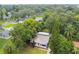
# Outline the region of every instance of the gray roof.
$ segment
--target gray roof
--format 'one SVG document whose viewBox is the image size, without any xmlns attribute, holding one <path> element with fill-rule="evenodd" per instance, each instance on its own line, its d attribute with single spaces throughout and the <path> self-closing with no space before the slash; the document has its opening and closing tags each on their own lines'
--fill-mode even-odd
<svg viewBox="0 0 79 59">
<path fill-rule="evenodd" d="M 25 18 L 19 18 L 19 21 L 23 21 L 27 19 L 29 17 L 27 16 L 23 17 Z"/>
<path fill-rule="evenodd" d="M 35 38 L 35 42 L 38 43 L 45 45 L 47 45 L 49 40 L 49 34 L 48 33 L 40 32 L 36 35 L 38 36 Z"/>
<path fill-rule="evenodd" d="M 38 17 L 34 20 L 39 21 L 43 21 L 43 18 L 40 18 Z"/>
<path fill-rule="evenodd" d="M 26 19 L 24 18 L 20 18 L 19 21 L 24 21 Z"/>
<path fill-rule="evenodd" d="M 4 20 L 6 18 L 10 18 L 8 16 L 4 15 L 3 16 Z"/>
<path fill-rule="evenodd" d="M 9 36 L 9 30 L 5 30 L 2 32 L 2 36 L 6 36 L 5 37 Z"/>
</svg>

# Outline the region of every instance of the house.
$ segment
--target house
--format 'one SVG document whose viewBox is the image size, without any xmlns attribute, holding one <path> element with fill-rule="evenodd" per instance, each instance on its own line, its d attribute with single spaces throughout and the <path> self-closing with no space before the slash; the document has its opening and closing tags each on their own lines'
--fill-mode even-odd
<svg viewBox="0 0 79 59">
<path fill-rule="evenodd" d="M 43 18 L 41 17 L 37 17 L 35 20 L 39 22 L 43 21 Z"/>
<path fill-rule="evenodd" d="M 10 37 L 9 33 L 10 35 L 10 30 L 13 30 L 13 27 L 9 27 L 11 28 L 4 29 L 0 31 L 0 38 L 9 38 Z"/>
<path fill-rule="evenodd" d="M 9 37 L 9 31 L 8 30 L 4 30 L 0 32 L 0 38 L 5 38 Z"/>
<path fill-rule="evenodd" d="M 19 23 L 23 23 L 23 21 L 27 18 L 20 18 L 19 21 Z"/>
<path fill-rule="evenodd" d="M 10 18 L 8 16 L 4 15 L 3 16 L 4 19 Z"/>
<path fill-rule="evenodd" d="M 26 18 L 19 18 L 19 23 L 22 23 L 25 19 Z"/>
<path fill-rule="evenodd" d="M 30 18 L 26 15 L 25 17 L 21 18 L 18 19 L 19 23 L 21 23 L 28 18 Z"/>
<path fill-rule="evenodd" d="M 12 16 L 10 11 L 9 13 L 8 11 L 7 15 L 3 15 L 3 18 L 6 19 L 10 18 Z"/>
<path fill-rule="evenodd" d="M 9 30 L 5 30 L 3 31 L 2 32 L 2 37 L 9 37 Z"/>
<path fill-rule="evenodd" d="M 34 41 L 35 42 L 35 46 L 38 47 L 44 48 L 48 48 L 49 35 L 49 33 L 43 32 L 38 32 L 36 37 Z"/>
</svg>

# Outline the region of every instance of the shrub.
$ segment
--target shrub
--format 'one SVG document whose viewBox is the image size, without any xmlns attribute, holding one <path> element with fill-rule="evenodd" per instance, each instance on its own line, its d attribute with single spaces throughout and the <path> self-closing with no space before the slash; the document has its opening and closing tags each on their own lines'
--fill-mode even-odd
<svg viewBox="0 0 79 59">
<path fill-rule="evenodd" d="M 76 40 L 79 41 L 79 33 L 78 33 L 72 37 L 75 38 L 72 40 Z"/>
<path fill-rule="evenodd" d="M 65 54 L 72 53 L 74 52 L 74 48 L 72 42 L 73 41 L 68 41 L 66 38 L 61 35 L 60 34 L 59 40 L 60 44 L 59 42 L 58 49 L 57 53 Z"/>
</svg>

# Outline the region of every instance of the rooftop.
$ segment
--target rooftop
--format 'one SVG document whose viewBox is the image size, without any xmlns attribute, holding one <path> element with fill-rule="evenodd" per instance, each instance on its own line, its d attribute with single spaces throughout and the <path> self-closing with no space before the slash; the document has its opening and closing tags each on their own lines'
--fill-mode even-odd
<svg viewBox="0 0 79 59">
<path fill-rule="evenodd" d="M 36 34 L 41 35 L 49 35 L 49 33 L 45 32 L 39 32 Z"/>
<path fill-rule="evenodd" d="M 39 17 L 38 17 L 34 20 L 39 21 L 43 21 L 43 18 Z"/>
<path fill-rule="evenodd" d="M 35 42 L 42 44 L 47 45 L 49 40 L 49 33 L 42 32 L 38 32 L 37 35 L 36 39 L 35 37 Z"/>
</svg>

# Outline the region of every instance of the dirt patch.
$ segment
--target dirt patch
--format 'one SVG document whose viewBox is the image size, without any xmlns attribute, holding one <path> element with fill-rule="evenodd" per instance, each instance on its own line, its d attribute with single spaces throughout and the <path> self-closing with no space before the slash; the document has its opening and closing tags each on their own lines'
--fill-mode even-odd
<svg viewBox="0 0 79 59">
<path fill-rule="evenodd" d="M 78 48 L 79 48 L 79 41 L 73 41 L 74 46 Z"/>
</svg>

